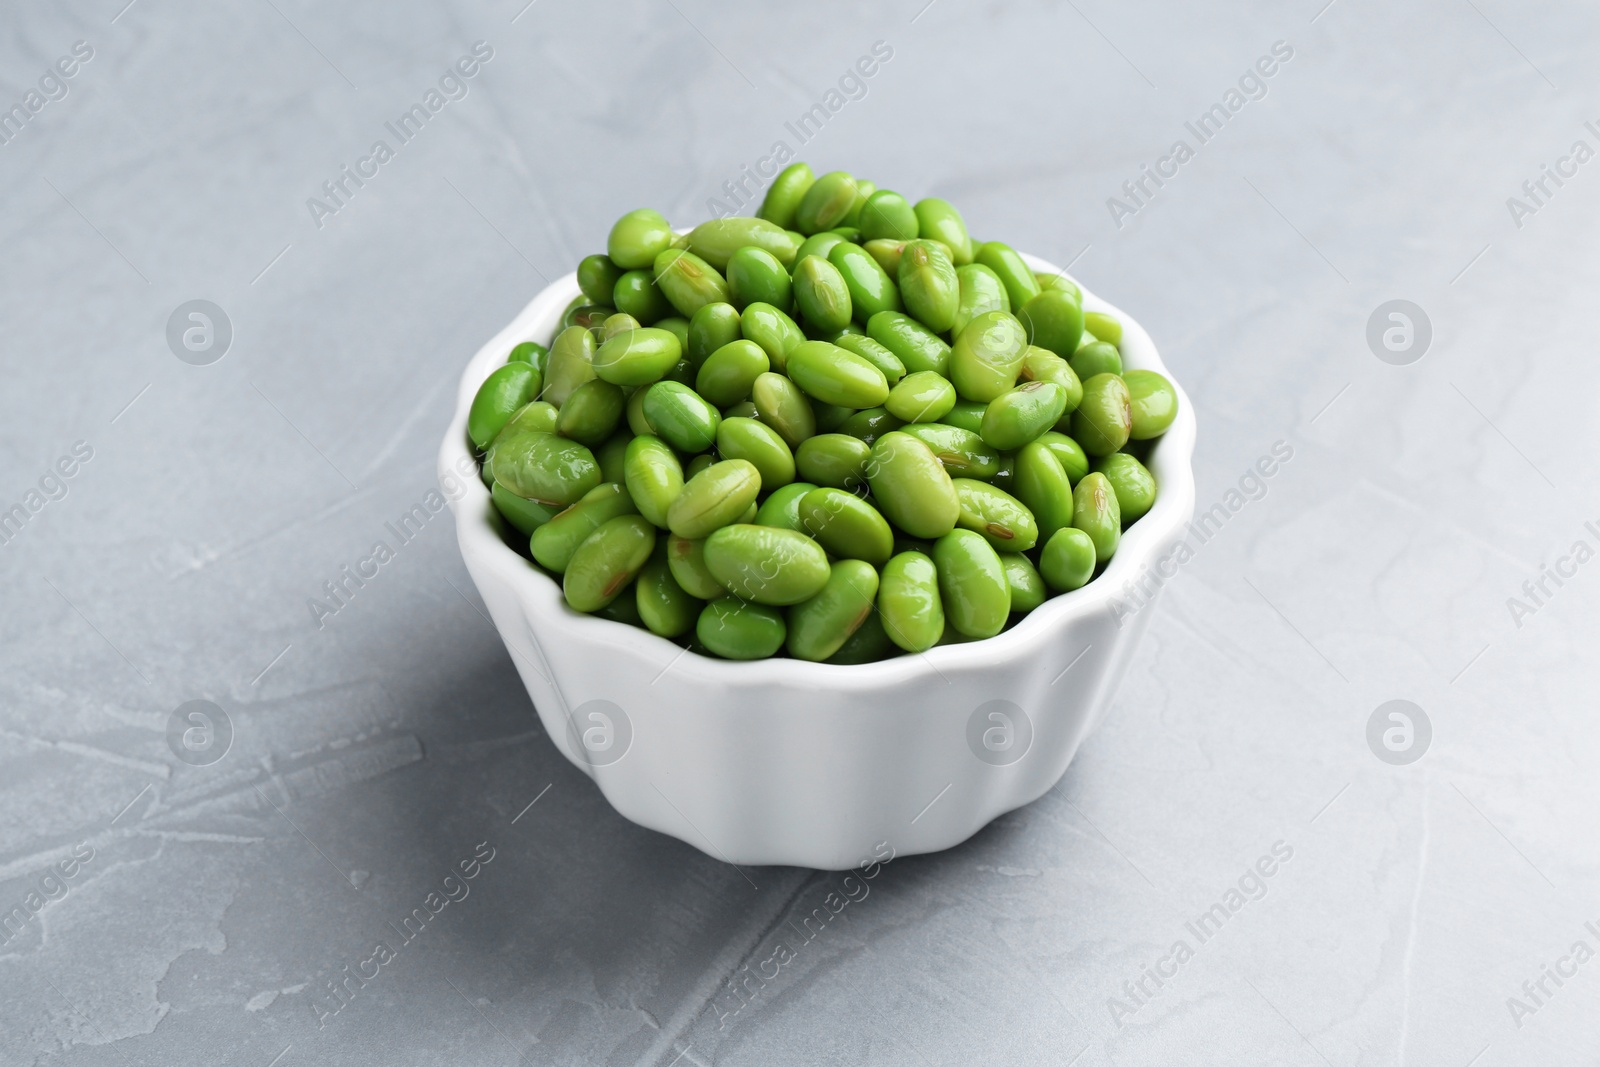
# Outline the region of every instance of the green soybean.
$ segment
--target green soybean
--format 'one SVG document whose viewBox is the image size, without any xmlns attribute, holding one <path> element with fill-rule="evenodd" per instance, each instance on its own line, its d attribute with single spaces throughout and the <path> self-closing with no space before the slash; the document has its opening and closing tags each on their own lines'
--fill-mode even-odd
<svg viewBox="0 0 1600 1067">
<path fill-rule="evenodd" d="M 986 444 L 978 433 L 958 426 L 942 423 L 917 423 L 904 426 L 901 431 L 917 439 L 928 447 L 951 477 L 963 477 L 990 479 L 1000 470 L 1000 453 Z"/>
<path fill-rule="evenodd" d="M 789 614 L 786 647 L 791 656 L 801 660 L 822 661 L 832 656 L 872 613 L 879 585 L 878 573 L 871 564 L 857 559 L 841 559 L 834 564 L 824 587 L 812 597 L 791 607 Z"/>
<path fill-rule="evenodd" d="M 630 387 L 651 384 L 662 379 L 681 357 L 682 349 L 675 335 L 669 331 L 656 328 L 638 328 L 616 334 L 601 344 L 592 358 L 592 366 L 597 378 L 615 385 Z"/>
<path fill-rule="evenodd" d="M 574 551 L 563 575 L 563 592 L 568 605 L 579 611 L 592 612 L 611 603 L 639 573 L 650 558 L 656 539 L 656 529 L 638 514 L 627 514 L 608 520 L 592 532 Z"/>
<path fill-rule="evenodd" d="M 949 332 L 956 321 L 961 299 L 961 284 L 959 275 L 946 246 L 936 241 L 918 240 L 906 244 L 899 260 L 897 276 L 901 297 L 908 312 L 930 330 L 939 333 Z"/>
<path fill-rule="evenodd" d="M 938 421 L 966 430 L 976 435 L 981 431 L 982 418 L 988 408 L 986 403 L 958 399 L 949 412 Z"/>
<path fill-rule="evenodd" d="M 914 208 L 901 194 L 885 189 L 879 189 L 867 198 L 860 212 L 859 225 L 863 239 L 870 240 L 882 238 L 909 241 L 919 236 L 919 224 Z"/>
<path fill-rule="evenodd" d="M 932 556 L 938 575 L 939 591 L 948 627 L 963 636 L 979 639 L 994 636 L 1004 628 L 1010 612 L 1010 589 L 1001 560 L 993 547 L 981 536 L 967 529 L 954 529 L 935 542 Z"/>
<path fill-rule="evenodd" d="M 495 437 L 515 413 L 535 398 L 542 384 L 540 373 L 527 362 L 506 363 L 489 374 L 476 394 L 469 410 L 467 423 L 468 435 L 475 447 L 481 451 L 488 448 Z"/>
<path fill-rule="evenodd" d="M 738 524 L 721 528 L 706 539 L 704 557 L 707 570 L 730 592 L 744 599 L 775 606 L 793 605 L 816 595 L 828 581 L 830 566 L 823 548 L 804 533 L 779 527 L 750 524 Z"/>
<path fill-rule="evenodd" d="M 770 492 L 793 481 L 795 477 L 795 460 L 791 449 L 774 429 L 748 417 L 727 417 L 720 423 L 716 441 L 718 454 L 724 459 L 743 459 L 754 465 L 760 474 L 760 492 Z"/>
<path fill-rule="evenodd" d="M 850 236 L 850 240 L 859 242 L 860 238 L 859 222 L 861 214 L 867 202 L 877 191 L 875 183 L 868 181 L 858 181 L 856 194 L 851 207 L 844 220 L 844 227 L 855 230 L 855 234 Z"/>
<path fill-rule="evenodd" d="M 531 431 L 509 434 L 503 431 L 491 447 L 489 457 L 496 481 L 518 496 L 545 504 L 564 506 L 572 504 L 601 483 L 601 472 L 592 452 L 582 444 L 547 432 Z"/>
<path fill-rule="evenodd" d="M 796 306 L 808 326 L 820 330 L 839 330 L 851 321 L 852 314 L 851 292 L 840 270 L 828 260 L 811 254 L 798 261 L 793 278 L 793 293 Z"/>
<path fill-rule="evenodd" d="M 609 259 L 624 271 L 650 267 L 657 255 L 669 248 L 675 236 L 669 223 L 660 213 L 651 209 L 637 209 L 622 216 L 614 225 L 609 235 L 607 244 Z"/>
<path fill-rule="evenodd" d="M 960 334 L 951 353 L 949 376 L 959 395 L 966 400 L 985 403 L 993 400 L 1013 387 L 1021 368 L 1028 341 L 1017 319 L 1004 311 L 989 311 L 975 317 Z"/>
<path fill-rule="evenodd" d="M 1130 439 L 1143 441 L 1158 437 L 1165 433 L 1175 419 L 1178 408 L 1177 393 L 1171 382 L 1158 372 L 1137 369 L 1125 371 L 1122 377 L 1130 398 Z"/>
<path fill-rule="evenodd" d="M 643 626 L 643 621 L 638 612 L 637 601 L 634 591 L 637 587 L 637 581 L 624 585 L 615 598 L 608 604 L 603 605 L 592 613 L 597 617 L 635 627 Z"/>
<path fill-rule="evenodd" d="M 901 297 L 895 282 L 880 264 L 858 244 L 843 241 L 828 252 L 828 262 L 837 269 L 849 292 L 851 315 L 857 322 L 864 324 L 873 314 L 884 311 L 900 311 L 902 307 Z"/>
<path fill-rule="evenodd" d="M 584 382 L 596 377 L 592 362 L 598 346 L 594 333 L 585 327 L 570 326 L 557 335 L 551 347 L 548 368 L 540 398 L 558 407 L 563 404 L 575 389 Z"/>
<path fill-rule="evenodd" d="M 1077 283 L 1063 273 L 1059 272 L 1035 272 L 1034 276 L 1039 286 L 1041 292 L 1049 290 L 1058 290 L 1066 293 L 1081 306 L 1081 290 Z"/>
<path fill-rule="evenodd" d="M 601 470 L 602 482 L 625 483 L 626 455 L 627 446 L 632 437 L 625 431 L 618 431 L 593 451 Z"/>
<path fill-rule="evenodd" d="M 673 576 L 664 554 L 659 549 L 640 573 L 635 584 L 637 608 L 641 619 L 647 628 L 661 636 L 671 638 L 680 636 L 693 629 L 702 610 L 703 602 L 685 591 Z"/>
<path fill-rule="evenodd" d="M 1153 474 L 1135 457 L 1123 451 L 1096 459 L 1093 469 L 1105 477 L 1112 487 L 1118 505 L 1121 523 L 1125 526 L 1130 525 L 1149 511 L 1155 502 L 1157 487 Z"/>
<path fill-rule="evenodd" d="M 674 309 L 666 296 L 655 282 L 650 269 L 639 269 L 626 272 L 619 277 L 615 284 L 613 292 L 613 302 L 619 311 L 631 315 L 642 324 L 651 325 L 672 314 Z"/>
<path fill-rule="evenodd" d="M 616 312 L 616 308 L 610 306 L 584 305 L 581 297 L 567 309 L 562 318 L 561 323 L 562 330 L 575 325 L 588 329 L 598 328 L 605 319 Z"/>
<path fill-rule="evenodd" d="M 1099 341 L 1092 341 L 1079 347 L 1067 360 L 1072 369 L 1082 381 L 1101 373 L 1121 374 L 1123 369 L 1120 353 L 1113 345 Z"/>
<path fill-rule="evenodd" d="M 824 661 L 829 664 L 852 665 L 879 661 L 893 655 L 896 650 L 883 625 L 880 612 L 871 612 L 856 630 L 839 648 L 836 652 Z"/>
<path fill-rule="evenodd" d="M 624 271 L 607 255 L 597 254 L 588 256 L 581 260 L 577 269 L 577 280 L 582 292 L 592 304 L 603 305 L 612 302 L 615 285 Z"/>
<path fill-rule="evenodd" d="M 981 315 L 991 312 L 1010 312 L 1012 308 L 1007 292 L 1000 279 L 989 267 L 975 263 L 956 268 L 959 287 L 957 307 L 951 327 L 952 335 L 958 339 L 969 323 Z"/>
<path fill-rule="evenodd" d="M 637 508 L 632 497 L 622 485 L 606 482 L 596 487 L 576 503 L 562 511 L 532 532 L 529 549 L 535 560 L 545 567 L 558 573 L 565 571 L 579 546 L 603 524 L 619 516 L 637 514 Z"/>
<path fill-rule="evenodd" d="M 1083 332 L 1083 313 L 1075 297 L 1061 289 L 1046 289 L 1017 310 L 1017 318 L 1026 331 L 1028 342 L 1051 351 L 1064 358 L 1070 358 L 1077 348 Z"/>
<path fill-rule="evenodd" d="M 739 520 L 748 507 L 755 502 L 761 488 L 761 475 L 755 465 L 745 460 L 734 459 L 717 462 L 690 478 L 669 507 L 667 516 L 669 529 L 676 535 L 692 539 L 704 538 L 716 530 Z"/>
<path fill-rule="evenodd" d="M 757 376 L 751 387 L 751 397 L 760 421 L 769 426 L 793 449 L 816 432 L 815 416 L 810 403 L 803 392 L 789 379 L 779 374 L 768 372 Z"/>
<path fill-rule="evenodd" d="M 858 183 L 848 172 L 834 171 L 821 176 L 807 189 L 800 201 L 793 220 L 794 228 L 807 235 L 830 229 L 843 223 L 854 207 L 858 191 Z"/>
<path fill-rule="evenodd" d="M 893 551 L 893 533 L 883 515 L 870 504 L 851 493 L 838 488 L 818 488 L 809 492 L 799 503 L 798 513 L 804 528 L 831 554 L 841 558 L 865 560 L 877 565 L 886 563 Z"/>
<path fill-rule="evenodd" d="M 848 240 L 844 235 L 830 231 L 824 231 L 813 235 L 805 239 L 797 250 L 795 260 L 789 269 L 792 275 L 797 270 L 800 263 L 808 256 L 817 256 L 825 260 L 833 247 Z"/>
<path fill-rule="evenodd" d="M 1073 527 L 1087 534 L 1093 543 L 1096 562 L 1106 562 L 1114 553 L 1120 540 L 1121 524 L 1120 509 L 1114 489 L 1104 474 L 1091 472 L 1078 482 L 1073 491 Z"/>
<path fill-rule="evenodd" d="M 579 297 L 566 304 L 549 350 L 532 340 L 518 344 L 473 397 L 467 427 L 503 533 L 523 533 L 536 564 L 559 574 L 570 606 L 653 631 L 703 654 L 742 659 L 781 654 L 833 664 L 868 664 L 891 654 L 987 638 L 1051 595 L 1087 584 L 1118 546 L 1122 529 L 1150 511 L 1158 490 L 1146 457 L 1177 416 L 1178 391 L 1162 374 L 1123 367 L 1123 323 L 1113 314 L 1083 311 L 1084 293 L 1064 272 L 1034 272 L 1014 247 L 974 240 L 956 208 L 933 196 L 916 203 L 838 170 L 816 179 L 809 165 L 794 163 L 774 180 L 756 218 L 719 217 L 676 235 L 660 213 L 644 208 L 617 219 L 602 253 L 578 263 Z"/>
<path fill-rule="evenodd" d="M 899 359 L 908 372 L 929 371 L 948 376 L 951 347 L 933 331 L 909 316 L 899 312 L 885 311 L 871 317 L 866 324 L 867 335 L 881 344 Z"/>
<path fill-rule="evenodd" d="M 753 341 L 741 339 L 724 345 L 712 353 L 701 365 L 694 386 L 703 398 L 720 407 L 726 407 L 749 398 L 754 382 L 760 375 L 769 371 L 770 361 L 765 351 Z"/>
<path fill-rule="evenodd" d="M 688 343 L 688 330 L 689 322 L 686 318 L 676 315 L 671 315 L 658 320 L 653 324 L 656 328 L 668 330 L 678 339 L 680 346 L 687 351 Z"/>
<path fill-rule="evenodd" d="M 805 528 L 799 513 L 800 502 L 809 492 L 818 488 L 814 483 L 794 481 L 776 489 L 761 503 L 754 521 L 756 525 L 770 526 L 805 533 Z"/>
<path fill-rule="evenodd" d="M 1025 352 L 1020 376 L 1031 381 L 1044 381 L 1053 382 L 1065 389 L 1066 401 L 1063 416 L 1068 415 L 1078 407 L 1082 399 L 1082 382 L 1066 360 L 1050 351 L 1030 344 Z"/>
<path fill-rule="evenodd" d="M 1069 592 L 1085 585 L 1093 575 L 1097 558 L 1096 546 L 1087 533 L 1077 528 L 1065 528 L 1053 534 L 1041 552 L 1040 569 L 1042 576 L 1049 587 L 1059 593 Z"/>
<path fill-rule="evenodd" d="M 1054 426 L 1066 408 L 1067 394 L 1063 387 L 1052 382 L 1030 381 L 999 395 L 987 405 L 979 433 L 985 442 L 999 451 L 1013 451 L 1032 441 Z"/>
<path fill-rule="evenodd" d="M 890 389 L 884 373 L 863 357 L 825 341 L 806 341 L 791 350 L 787 359 L 787 374 L 805 393 L 823 403 L 859 409 L 881 406 L 887 398 Z"/>
<path fill-rule="evenodd" d="M 624 483 L 642 515 L 654 525 L 666 528 L 668 509 L 683 487 L 685 479 L 681 464 L 672 449 L 658 437 L 640 434 L 628 442 L 624 464 Z"/>
<path fill-rule="evenodd" d="M 625 403 L 622 391 L 617 385 L 598 379 L 592 379 L 577 388 L 559 410 L 557 432 L 561 435 L 593 448 L 605 442 L 612 434 L 621 419 Z"/>
<path fill-rule="evenodd" d="M 507 362 L 522 362 L 527 363 L 543 374 L 547 366 L 548 349 L 545 345 L 530 341 L 526 341 L 515 345 L 507 357 Z"/>
<path fill-rule="evenodd" d="M 667 540 L 667 560 L 674 577 L 685 590 L 700 599 L 707 600 L 725 595 L 726 591 L 706 567 L 704 560 L 705 539 L 688 539 L 669 534 Z"/>
<path fill-rule="evenodd" d="M 812 168 L 807 163 L 797 162 L 786 166 L 774 180 L 769 188 L 757 213 L 757 217 L 767 220 L 787 230 L 793 229 L 795 217 L 800 204 L 815 178 Z"/>
<path fill-rule="evenodd" d="M 918 653 L 935 646 L 945 630 L 945 616 L 940 593 L 938 570 L 929 555 L 919 551 L 900 551 L 885 564 L 882 571 L 877 601 L 878 612 L 887 635 L 894 644 L 909 652 Z"/>
<path fill-rule="evenodd" d="M 914 537 L 928 539 L 940 537 L 954 528 L 960 516 L 961 507 L 955 485 L 938 456 L 923 440 L 907 432 L 895 431 L 884 434 L 872 447 L 865 473 L 879 507 L 897 527 Z"/>
<path fill-rule="evenodd" d="M 1084 393 L 1083 400 L 1071 417 L 1071 435 L 1090 456 L 1108 455 L 1121 449 L 1129 441 L 1132 425 L 1132 414 L 1130 393 L 1123 379 L 1116 374 L 1104 373 L 1090 378 L 1083 383 Z"/>
<path fill-rule="evenodd" d="M 887 382 L 892 388 L 906 373 L 904 366 L 896 356 L 881 344 L 864 334 L 844 333 L 831 342 L 860 356 L 878 368 L 885 376 Z"/>
<path fill-rule="evenodd" d="M 786 267 L 774 256 L 760 248 L 746 247 L 735 252 L 728 261 L 726 273 L 732 305 L 741 310 L 754 302 L 763 302 L 785 310 L 792 307 L 793 294 L 791 277 Z"/>
<path fill-rule="evenodd" d="M 654 436 L 656 431 L 643 412 L 643 403 L 648 393 L 648 387 L 635 389 L 630 395 L 625 406 L 625 417 L 629 428 L 635 436 Z"/>
<path fill-rule="evenodd" d="M 496 481 L 490 487 L 493 503 L 502 516 L 516 529 L 526 535 L 530 535 L 560 512 L 561 508 L 518 497 Z"/>
<path fill-rule="evenodd" d="M 914 211 L 918 221 L 920 236 L 941 241 L 950 249 L 953 262 L 958 266 L 970 263 L 973 258 L 973 252 L 965 223 L 960 214 L 949 202 L 940 198 L 925 198 L 914 204 Z"/>
<path fill-rule="evenodd" d="M 800 444 L 795 453 L 797 471 L 800 478 L 817 485 L 852 490 L 866 483 L 868 465 L 873 449 L 858 438 L 839 433 L 825 433 L 810 437 Z"/>
<path fill-rule="evenodd" d="M 906 376 L 893 386 L 884 406 L 904 423 L 935 423 L 949 412 L 956 402 L 956 394 L 952 385 L 940 375 L 929 371 L 920 371 Z"/>
<path fill-rule="evenodd" d="M 904 421 L 896 417 L 883 406 L 857 411 L 839 425 L 836 431 L 859 439 L 870 446 L 886 433 L 899 429 L 904 425 Z"/>
<path fill-rule="evenodd" d="M 686 356 L 696 371 L 713 352 L 726 345 L 740 339 L 742 335 L 742 319 L 739 311 L 730 303 L 714 302 L 702 306 L 690 319 L 687 334 Z"/>
<path fill-rule="evenodd" d="M 1070 479 L 1051 448 L 1043 442 L 1036 440 L 1025 445 L 1015 454 L 1014 473 L 1011 491 L 1033 515 L 1038 527 L 1037 543 L 1045 542 L 1059 529 L 1071 526 L 1073 518 L 1073 502 Z"/>
<path fill-rule="evenodd" d="M 1044 579 L 1027 556 L 1020 553 L 1001 552 L 999 556 L 1010 591 L 1010 610 L 1014 613 L 1027 613 L 1042 604 L 1048 595 Z"/>
<path fill-rule="evenodd" d="M 707 221 L 695 227 L 689 234 L 688 250 L 719 271 L 725 270 L 734 254 L 742 248 L 756 248 L 768 253 L 781 263 L 791 262 L 797 248 L 783 227 L 761 218 L 731 216 Z"/>
<path fill-rule="evenodd" d="M 853 321 L 837 330 L 808 329 L 807 333 L 808 339 L 826 341 L 830 343 L 838 343 L 841 338 L 849 336 L 859 336 L 864 335 L 864 329 Z"/>
<path fill-rule="evenodd" d="M 599 339 L 602 345 L 607 341 L 621 333 L 641 328 L 641 323 L 631 315 L 622 312 L 618 312 L 605 319 L 600 328 Z"/>
<path fill-rule="evenodd" d="M 1039 532 L 1036 519 L 1026 506 L 1014 496 L 995 485 L 974 479 L 957 478 L 952 480 L 960 506 L 957 524 L 982 536 L 999 551 L 1026 551 L 1036 544 Z"/>
<path fill-rule="evenodd" d="M 1049 448 L 1060 463 L 1064 471 L 1074 485 L 1090 471 L 1090 461 L 1080 445 L 1066 434 L 1054 431 L 1049 431 L 1039 437 L 1039 442 Z"/>
<path fill-rule="evenodd" d="M 770 657 L 783 647 L 788 632 L 783 613 L 774 608 L 741 600 L 735 597 L 722 597 L 706 604 L 697 621 L 695 632 L 699 643 L 718 656 L 734 660 L 752 660 Z"/>
<path fill-rule="evenodd" d="M 531 402 L 514 413 L 501 432 L 521 432 L 532 431 L 554 433 L 559 419 L 559 411 L 551 404 L 542 400 Z"/>
<path fill-rule="evenodd" d="M 1112 345 L 1120 350 L 1123 336 L 1123 327 L 1119 320 L 1109 314 L 1096 312 L 1085 312 L 1084 317 L 1084 328 L 1098 340 Z"/>
<path fill-rule="evenodd" d="M 693 454 L 704 451 L 713 444 L 721 416 L 718 410 L 687 386 L 677 382 L 665 381 L 649 386 L 642 405 L 642 414 L 656 430 L 657 435 L 682 452 Z"/>
<path fill-rule="evenodd" d="M 655 258 L 652 269 L 655 282 L 671 304 L 681 314 L 690 318 L 702 307 L 711 303 L 727 303 L 730 295 L 726 281 L 718 271 L 692 252 L 676 249 L 667 249 Z"/>
<path fill-rule="evenodd" d="M 898 280 L 898 273 L 907 242 L 880 238 L 862 242 L 862 246 L 878 263 L 890 277 Z M 902 301 L 905 296 L 902 291 Z"/>
<path fill-rule="evenodd" d="M 983 243 L 975 252 L 974 262 L 990 269 L 999 279 L 1004 286 L 1012 308 L 1019 308 L 1038 295 L 1041 289 L 1031 269 L 1027 267 L 1020 255 L 1007 245 L 996 241 Z"/>
</svg>

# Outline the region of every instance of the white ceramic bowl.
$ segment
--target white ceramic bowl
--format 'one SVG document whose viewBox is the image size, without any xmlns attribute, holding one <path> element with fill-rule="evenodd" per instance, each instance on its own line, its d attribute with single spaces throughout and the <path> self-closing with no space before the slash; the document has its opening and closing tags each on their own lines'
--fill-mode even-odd
<svg viewBox="0 0 1600 1067">
<path fill-rule="evenodd" d="M 453 507 L 462 555 L 552 740 L 625 818 L 681 839 L 724 862 L 844 869 L 878 857 L 938 851 L 961 842 L 999 815 L 1039 798 L 1060 778 L 1078 747 L 1099 721 L 1149 619 L 1148 600 L 1127 597 L 1124 585 L 1142 577 L 1157 590 L 1195 505 L 1191 460 L 1196 428 L 1192 405 L 1179 386 L 1180 414 L 1149 457 L 1160 490 L 1154 508 L 1128 530 L 1106 571 L 1079 591 L 1053 597 L 1000 636 L 863 665 L 839 666 L 785 659 L 732 663 L 700 656 L 642 629 L 571 611 L 558 584 L 510 548 L 469 450 L 464 423 L 478 386 L 521 340 L 549 342 L 563 311 L 580 292 L 572 274 L 546 288 L 471 360 L 461 379 L 456 410 L 439 454 L 439 478 Z M 1146 332 L 1130 317 L 1085 291 L 1085 310 L 1112 312 L 1124 323 L 1123 356 L 1126 366 L 1167 372 Z M 1038 271 L 1058 269 L 1034 257 L 1024 257 Z"/>
</svg>

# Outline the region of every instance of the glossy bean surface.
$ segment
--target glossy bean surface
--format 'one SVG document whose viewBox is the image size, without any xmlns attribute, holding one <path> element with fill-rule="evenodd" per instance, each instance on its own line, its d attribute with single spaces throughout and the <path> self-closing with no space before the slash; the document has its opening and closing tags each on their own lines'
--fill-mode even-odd
<svg viewBox="0 0 1600 1067">
<path fill-rule="evenodd" d="M 968 529 L 955 529 L 935 541 L 932 558 L 937 570 L 940 596 L 947 625 L 966 637 L 982 639 L 993 636 L 1003 629 L 1010 612 L 1010 588 L 999 555 L 982 536 Z"/>
<path fill-rule="evenodd" d="M 630 514 L 611 519 L 600 526 L 577 547 L 563 575 L 562 587 L 566 601 L 574 610 L 592 612 L 611 603 L 639 573 L 650 558 L 657 536 L 656 529 L 638 514 Z"/>
<path fill-rule="evenodd" d="M 790 655 L 802 660 L 821 661 L 833 655 L 873 612 L 880 578 L 872 564 L 856 559 L 842 559 L 835 563 L 823 588 L 812 597 L 795 605 L 789 612 L 786 647 Z"/>
<path fill-rule="evenodd" d="M 668 526 L 675 535 L 691 539 L 705 538 L 714 531 L 737 521 L 758 496 L 761 483 L 759 470 L 749 461 L 734 459 L 717 462 L 690 478 L 668 508 Z"/>
<path fill-rule="evenodd" d="M 737 524 L 721 528 L 705 540 L 704 558 L 706 567 L 724 588 L 743 599 L 775 606 L 791 605 L 813 597 L 826 584 L 831 568 L 823 548 L 806 533 L 777 527 L 752 524 Z"/>
<path fill-rule="evenodd" d="M 922 652 L 937 643 L 945 628 L 945 618 L 939 586 L 939 576 L 932 558 L 922 551 L 900 551 L 885 564 L 881 573 L 877 604 L 885 631 L 894 644 L 909 652 Z"/>
</svg>

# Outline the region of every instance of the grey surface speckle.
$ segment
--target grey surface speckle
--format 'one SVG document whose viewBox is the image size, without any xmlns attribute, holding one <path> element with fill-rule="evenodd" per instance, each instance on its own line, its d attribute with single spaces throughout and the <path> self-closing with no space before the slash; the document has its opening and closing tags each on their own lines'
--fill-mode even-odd
<svg viewBox="0 0 1600 1067">
<path fill-rule="evenodd" d="M 81 40 L 94 54 L 1 150 L 0 508 L 38 508 L 0 539 L 0 917 L 42 911 L 0 935 L 0 1063 L 89 1065 L 646 1064 L 1497 1064 L 1577 1061 L 1600 1043 L 1594 1003 L 1600 942 L 1593 610 L 1600 565 L 1571 561 L 1575 541 L 1599 548 L 1594 300 L 1600 161 L 1530 201 L 1521 188 L 1583 141 L 1600 150 L 1596 10 L 1562 3 L 1297 4 L 913 3 L 735 11 L 706 4 L 161 4 L 14 5 L 0 49 L 0 107 L 10 108 Z M 942 855 L 897 858 L 848 887 L 839 873 L 732 868 L 620 818 L 547 740 L 462 567 L 447 513 L 401 543 L 387 528 L 426 497 L 462 363 L 543 285 L 601 246 L 615 216 L 645 203 L 687 223 L 780 139 L 815 165 L 958 203 L 974 230 L 1062 263 L 1145 324 L 1200 411 L 1199 506 L 1226 515 L 1167 586 L 1111 714 L 1054 791 Z M 306 206 L 480 40 L 494 57 L 320 227 Z M 1294 55 L 1120 227 L 1107 205 L 1280 40 Z M 235 732 L 225 757 L 191 766 L 168 748 L 168 716 L 188 700 L 215 701 Z M 1365 732 L 1374 708 L 1403 698 L 1429 715 L 1432 747 L 1409 766 L 1376 759 Z M 1420 305 L 1433 330 L 1423 359 L 1391 366 L 1368 350 L 1368 317 L 1392 299 Z M 208 366 L 174 358 L 167 319 L 195 299 L 224 309 L 232 345 Z M 807 145 L 786 129 L 880 40 L 894 55 Z M 318 621 L 306 603 L 382 539 L 397 552 L 343 607 Z M 330 990 L 382 943 L 399 948 L 342 1001 Z M 1202 941 L 1190 925 L 1219 901 L 1231 917 Z M 1293 454 L 1262 479 L 1250 472 L 1279 443 Z"/>
</svg>

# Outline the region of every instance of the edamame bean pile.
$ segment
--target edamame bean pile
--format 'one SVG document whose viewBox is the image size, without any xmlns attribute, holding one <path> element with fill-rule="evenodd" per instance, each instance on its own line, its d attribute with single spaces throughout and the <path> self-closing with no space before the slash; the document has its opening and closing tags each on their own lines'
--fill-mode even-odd
<svg viewBox="0 0 1600 1067">
<path fill-rule="evenodd" d="M 1160 373 L 1122 368 L 1120 321 L 1082 309 L 1080 289 L 1065 276 L 1035 274 L 1006 243 L 973 241 L 958 210 L 937 197 L 916 201 L 838 170 L 816 177 L 808 164 L 795 162 L 775 178 L 756 217 L 721 217 L 679 236 L 654 209 L 631 210 L 611 228 L 606 252 L 582 259 L 576 274 L 582 291 L 548 344 L 521 342 L 485 381 L 469 410 L 468 432 L 510 538 L 559 582 L 570 607 L 646 628 L 702 653 L 741 661 L 778 655 L 849 665 L 995 635 L 1050 596 L 1080 588 L 1113 556 L 1124 528 L 1151 509 L 1158 487 L 1141 459 L 1176 417 L 1177 392 Z"/>
</svg>

